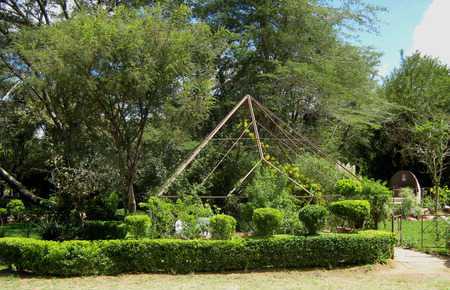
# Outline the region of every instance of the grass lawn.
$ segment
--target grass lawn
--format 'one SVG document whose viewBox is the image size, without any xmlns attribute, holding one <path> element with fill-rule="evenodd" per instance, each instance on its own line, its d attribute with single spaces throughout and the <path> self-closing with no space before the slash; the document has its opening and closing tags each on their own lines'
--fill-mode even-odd
<svg viewBox="0 0 450 290">
<path fill-rule="evenodd" d="M 43 278 L 27 276 L 19 276 L 3 272 L 0 276 L 1 290 L 13 290 L 40 289 L 44 290 L 85 289 L 124 289 L 128 290 L 153 289 L 162 289 L 166 290 L 175 289 L 200 289 L 211 290 L 220 289 L 241 290 L 248 289 L 271 290 L 280 289 L 289 290 L 300 289 L 317 290 L 321 289 L 376 290 L 390 289 L 403 290 L 418 289 L 435 290 L 448 290 L 450 286 L 450 275 L 443 273 L 424 274 L 408 268 L 406 273 L 393 264 L 385 265 L 365 266 L 340 269 L 328 270 L 281 271 L 267 272 L 216 274 L 201 274 L 181 275 L 151 274 L 89 277 L 73 278 Z"/>
<path fill-rule="evenodd" d="M 450 222 L 445 220 L 425 221 L 423 223 L 423 244 L 422 241 L 422 221 L 411 221 L 403 220 L 401 226 L 402 242 L 402 246 L 414 248 L 426 252 L 444 254 L 448 254 L 448 250 L 446 246 L 447 241 L 450 237 L 449 228 Z M 391 231 L 391 223 L 387 222 L 385 227 L 383 224 L 380 229 Z M 400 239 L 400 231 L 397 222 L 394 226 L 397 234 L 397 238 Z"/>
<path fill-rule="evenodd" d="M 40 235 L 37 230 L 35 226 L 26 224 L 8 224 L 1 227 L 0 228 L 0 233 L 2 233 L 2 236 L 9 237 L 28 237 L 33 238 L 40 239 Z"/>
</svg>

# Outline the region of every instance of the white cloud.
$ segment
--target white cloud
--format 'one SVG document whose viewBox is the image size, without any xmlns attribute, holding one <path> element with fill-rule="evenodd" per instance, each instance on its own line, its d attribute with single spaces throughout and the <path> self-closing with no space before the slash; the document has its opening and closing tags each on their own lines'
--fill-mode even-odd
<svg viewBox="0 0 450 290">
<path fill-rule="evenodd" d="M 424 15 L 420 24 L 416 26 L 413 38 L 413 42 L 410 53 L 419 50 L 425 54 L 440 58 L 441 60 L 450 65 L 450 0 L 433 0 Z"/>
</svg>

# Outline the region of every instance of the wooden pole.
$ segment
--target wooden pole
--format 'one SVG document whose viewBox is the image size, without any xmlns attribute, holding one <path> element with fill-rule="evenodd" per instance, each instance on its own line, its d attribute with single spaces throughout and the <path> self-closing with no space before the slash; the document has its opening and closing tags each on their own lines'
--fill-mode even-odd
<svg viewBox="0 0 450 290">
<path fill-rule="evenodd" d="M 261 161 L 264 159 L 260 159 L 249 171 L 246 175 L 239 180 L 237 184 L 228 194 L 229 195 L 233 194 L 241 185 L 250 175 L 261 163 Z"/>
<path fill-rule="evenodd" d="M 249 97 L 247 99 L 250 113 L 253 125 L 254 132 L 257 146 L 259 152 L 260 158 L 260 159 L 264 159 L 264 154 L 263 152 L 261 143 L 259 133 L 255 116 L 252 104 L 252 99 L 253 98 Z"/>
<path fill-rule="evenodd" d="M 225 124 L 242 105 L 250 96 L 247 95 L 229 112 L 226 117 L 221 120 L 221 121 L 216 127 L 202 142 L 190 155 L 190 156 L 177 167 L 173 175 L 170 176 L 167 180 L 162 186 L 158 193 L 158 197 L 159 196 L 163 195 L 169 188 L 176 179 L 185 169 L 195 158 L 201 151 Z"/>
</svg>

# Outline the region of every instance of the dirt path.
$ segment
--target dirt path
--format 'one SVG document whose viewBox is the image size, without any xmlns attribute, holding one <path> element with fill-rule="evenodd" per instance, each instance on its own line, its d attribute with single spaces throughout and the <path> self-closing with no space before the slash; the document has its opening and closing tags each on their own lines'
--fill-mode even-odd
<svg viewBox="0 0 450 290">
<path fill-rule="evenodd" d="M 19 276 L 7 273 L 0 274 L 0 290 L 66 290 L 85 289 L 108 290 L 160 290 L 252 290 L 256 289 L 261 290 L 450 290 L 450 264 L 449 260 L 428 255 L 409 250 L 396 249 L 395 259 L 385 265 L 373 265 L 334 269 L 284 270 L 276 271 L 215 274 L 168 275 L 164 274 L 150 274 L 65 278 L 45 278 L 29 276 Z"/>
<path fill-rule="evenodd" d="M 414 273 L 431 274 L 437 275 L 441 274 L 446 275 L 450 275 L 450 259 L 448 258 L 434 256 L 419 252 L 411 250 L 399 248 L 395 248 L 395 258 L 393 262 L 394 266 L 393 273 L 397 273 L 414 274 Z"/>
</svg>

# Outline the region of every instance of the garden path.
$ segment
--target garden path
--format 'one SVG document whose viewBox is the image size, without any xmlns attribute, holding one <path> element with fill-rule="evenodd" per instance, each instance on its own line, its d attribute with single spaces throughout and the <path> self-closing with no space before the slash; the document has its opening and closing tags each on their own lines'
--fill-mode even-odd
<svg viewBox="0 0 450 290">
<path fill-rule="evenodd" d="M 393 271 L 397 273 L 401 273 L 403 272 L 409 274 L 415 273 L 432 274 L 437 274 L 441 273 L 443 274 L 450 275 L 450 258 L 439 257 L 407 249 L 399 248 L 395 248 L 395 255 Z"/>
</svg>

